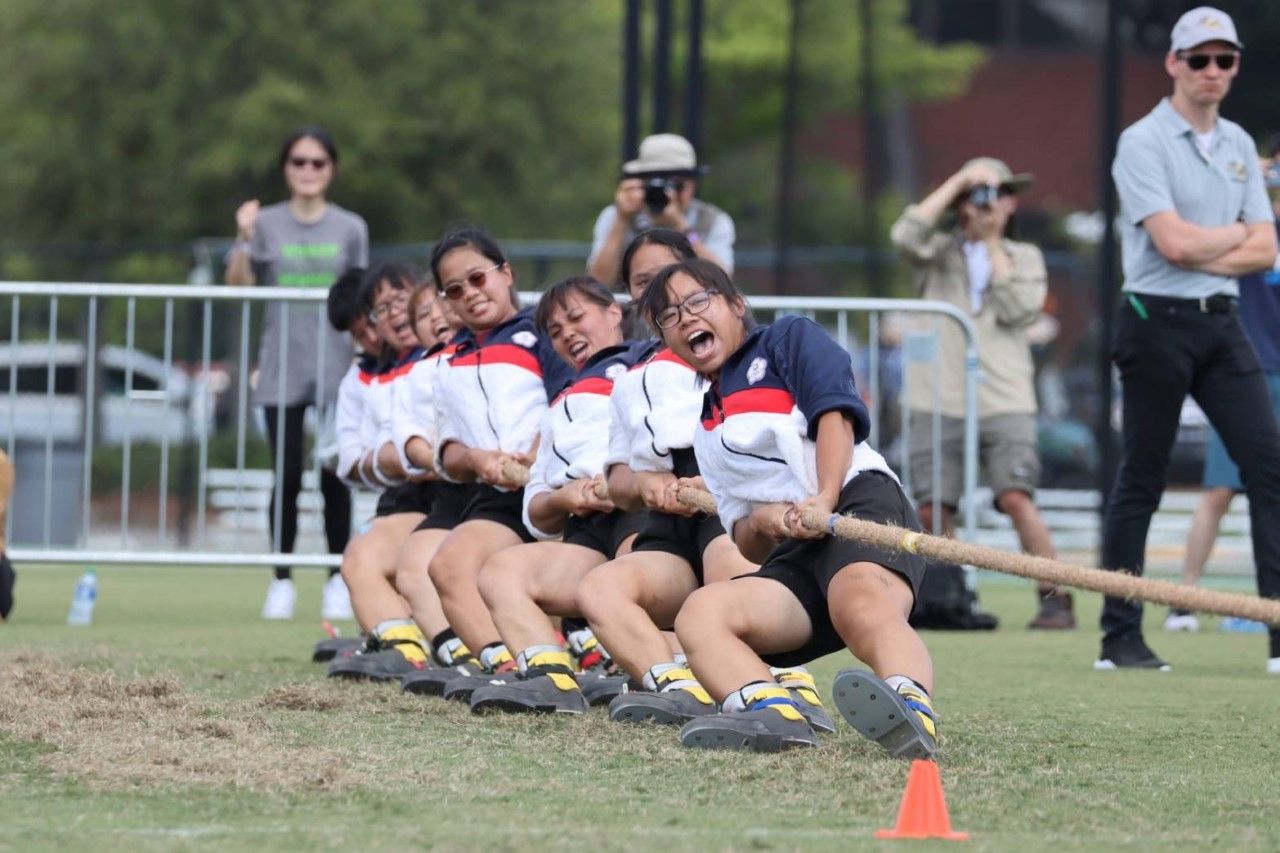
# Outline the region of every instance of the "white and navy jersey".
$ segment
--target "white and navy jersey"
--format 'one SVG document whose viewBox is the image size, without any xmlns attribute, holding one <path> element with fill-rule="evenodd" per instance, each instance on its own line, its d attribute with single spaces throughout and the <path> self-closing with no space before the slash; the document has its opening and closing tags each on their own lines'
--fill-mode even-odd
<svg viewBox="0 0 1280 853">
<path fill-rule="evenodd" d="M 368 356 L 363 356 L 352 364 L 340 382 L 337 398 L 335 418 L 335 428 L 338 452 L 337 469 L 338 476 L 349 486 L 358 487 L 367 485 L 360 476 L 356 466 L 370 447 L 366 445 L 363 424 L 367 391 L 376 374 L 376 361 Z"/>
<path fill-rule="evenodd" d="M 457 344 L 438 343 L 411 364 L 405 376 L 394 385 L 391 416 L 391 439 L 396 449 L 402 467 L 411 476 L 424 475 L 428 471 L 413 465 L 408 458 L 405 449 L 411 438 L 421 438 L 434 448 L 439 438 L 436 388 L 438 372 L 456 350 Z"/>
<path fill-rule="evenodd" d="M 457 442 L 470 448 L 517 453 L 527 452 L 537 439 L 540 420 L 549 403 L 573 378 L 573 370 L 555 353 L 548 338 L 535 328 L 532 307 L 478 337 L 469 330 L 462 330 L 455 339 L 459 347 L 438 376 L 439 443 L 436 448 L 436 466 L 443 476 L 442 451 L 449 442 Z"/>
<path fill-rule="evenodd" d="M 420 346 L 398 353 L 395 359 L 384 364 L 368 386 L 362 431 L 371 443 L 367 449 L 375 453 L 384 444 L 392 440 L 392 401 L 396 386 L 425 352 Z M 382 475 L 375 462 L 372 467 L 375 479 L 383 488 L 398 485 L 398 482 Z"/>
<path fill-rule="evenodd" d="M 553 400 L 541 419 L 539 448 L 524 492 L 523 519 L 526 528 L 538 539 L 551 539 L 559 535 L 538 530 L 530 520 L 529 506 L 534 496 L 556 489 L 575 479 L 590 478 L 602 473 L 609 441 L 610 397 L 616 380 L 626 375 L 637 360 L 653 348 L 650 342 L 629 342 L 603 349 L 588 360 L 574 381 Z"/>
<path fill-rule="evenodd" d="M 727 532 L 757 504 L 776 502 L 799 503 L 818 492 L 815 440 L 820 416 L 831 411 L 841 411 L 852 420 L 856 445 L 844 484 L 862 471 L 875 470 L 894 475 L 882 456 L 865 443 L 870 424 L 869 415 L 855 388 L 850 357 L 820 326 L 805 317 L 790 316 L 750 330 L 742 345 L 723 363 L 718 380 L 706 391 L 701 426 L 693 444 L 703 479 L 716 500 L 722 524 Z"/>
<path fill-rule="evenodd" d="M 705 384 L 691 367 L 670 350 L 655 344 L 650 353 L 615 384 L 611 401 L 612 414 L 606 465 L 627 464 L 635 471 L 654 472 L 673 472 L 673 451 L 692 447 L 701 409 Z"/>
</svg>

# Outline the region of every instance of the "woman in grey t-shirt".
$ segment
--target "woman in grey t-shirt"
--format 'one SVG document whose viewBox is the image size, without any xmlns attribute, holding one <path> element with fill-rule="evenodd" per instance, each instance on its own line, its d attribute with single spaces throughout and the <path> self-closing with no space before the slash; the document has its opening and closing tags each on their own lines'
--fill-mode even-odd
<svg viewBox="0 0 1280 853">
<path fill-rule="evenodd" d="M 229 256 L 226 278 L 227 284 L 327 288 L 346 270 L 368 265 L 368 233 L 363 218 L 326 200 L 326 192 L 336 171 L 338 152 L 332 136 L 321 128 L 307 127 L 291 132 L 281 148 L 278 164 L 290 193 L 289 200 L 261 208 L 257 199 L 244 202 L 236 212 L 237 238 Z M 352 362 L 351 340 L 325 323 L 323 307 L 270 303 L 267 308 L 257 363 L 259 375 L 253 402 L 264 406 L 274 469 L 279 467 L 284 474 L 273 492 L 268 521 L 283 553 L 293 551 L 297 528 L 297 500 L 301 487 L 304 441 L 303 416 L 308 405 L 329 406 L 335 402 L 340 381 Z M 330 553 L 342 553 L 350 535 L 351 494 L 333 472 L 321 469 L 320 484 L 325 506 L 325 527 Z M 263 609 L 264 618 L 292 618 L 296 593 L 288 566 L 279 566 Z M 324 618 L 351 618 L 350 603 L 341 578 L 334 569 L 325 588 Z M 275 501 L 281 501 L 281 530 L 275 531 Z M 276 459 L 277 441 L 283 428 L 283 459 Z"/>
</svg>

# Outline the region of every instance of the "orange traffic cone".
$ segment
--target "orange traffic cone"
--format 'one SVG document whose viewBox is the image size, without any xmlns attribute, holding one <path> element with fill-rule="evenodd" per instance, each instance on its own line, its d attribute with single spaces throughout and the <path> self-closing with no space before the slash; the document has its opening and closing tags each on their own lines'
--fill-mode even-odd
<svg viewBox="0 0 1280 853">
<path fill-rule="evenodd" d="M 895 828 L 876 831 L 875 836 L 882 839 L 914 839 L 937 838 L 959 841 L 969 839 L 969 833 L 952 832 L 951 825 L 937 765 L 932 761 L 916 759 L 912 762 Z"/>
</svg>

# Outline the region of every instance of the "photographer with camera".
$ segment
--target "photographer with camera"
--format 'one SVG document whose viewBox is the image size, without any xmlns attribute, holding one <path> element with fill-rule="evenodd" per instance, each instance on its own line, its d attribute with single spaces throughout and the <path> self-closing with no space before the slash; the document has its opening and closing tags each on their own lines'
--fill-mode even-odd
<svg viewBox="0 0 1280 853">
<path fill-rule="evenodd" d="M 698 256 L 712 260 L 732 275 L 734 262 L 735 227 L 732 218 L 722 210 L 695 197 L 699 179 L 707 170 L 698 164 L 693 146 L 683 137 L 673 134 L 655 134 L 641 141 L 638 158 L 624 164 L 613 204 L 601 211 L 594 226 L 592 248 L 587 264 L 587 272 L 601 282 L 616 285 L 619 281 L 622 253 L 638 232 L 657 227 L 668 228 L 685 234 Z"/>
<path fill-rule="evenodd" d="M 920 298 L 953 303 L 972 317 L 983 380 L 978 399 L 980 456 L 998 510 L 1010 516 L 1024 552 L 1053 558 L 1055 554 L 1048 529 L 1032 500 L 1040 469 L 1036 430 L 1037 404 L 1027 327 L 1038 317 L 1048 290 L 1043 255 L 1036 246 L 1007 239 L 1006 228 L 1017 206 L 1016 193 L 1032 183 L 1030 174 L 1015 175 L 1003 161 L 982 157 L 973 159 L 918 204 L 909 206 L 891 228 L 891 240 L 917 273 Z M 956 323 L 929 318 L 916 321 L 923 330 L 936 330 L 938 364 L 909 365 L 905 391 L 910 420 L 909 462 L 912 485 L 923 529 L 930 530 L 933 523 L 933 410 L 936 399 L 942 413 L 941 446 L 936 449 L 940 475 L 940 528 L 949 536 L 953 531 L 953 517 L 961 495 L 964 424 L 964 335 Z M 1068 629 L 1076 627 L 1070 595 L 1043 584 L 1039 589 L 1039 611 L 1028 627 L 1035 629 Z M 950 231 L 939 230 L 938 223 L 949 212 L 955 214 L 956 226 Z"/>
</svg>

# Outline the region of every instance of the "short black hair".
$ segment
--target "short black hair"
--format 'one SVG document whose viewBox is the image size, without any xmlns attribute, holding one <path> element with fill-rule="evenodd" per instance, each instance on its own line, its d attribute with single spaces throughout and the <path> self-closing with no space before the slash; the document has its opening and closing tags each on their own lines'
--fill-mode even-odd
<svg viewBox="0 0 1280 853">
<path fill-rule="evenodd" d="M 442 292 L 444 283 L 441 279 L 439 269 L 440 262 L 446 254 L 458 248 L 471 247 L 495 264 L 504 265 L 508 263 L 505 255 L 494 238 L 483 229 L 467 226 L 448 231 L 433 247 L 430 257 L 430 269 L 437 286 Z"/>
<path fill-rule="evenodd" d="M 688 260 L 696 257 L 696 253 L 686 235 L 672 229 L 662 228 L 653 228 L 641 232 L 634 237 L 627 247 L 623 255 L 621 265 L 621 282 L 624 289 L 628 289 L 630 282 L 631 264 L 635 255 L 642 246 L 649 245 L 660 245 L 669 249 L 678 258 Z"/>
<path fill-rule="evenodd" d="M 412 289 L 425 278 L 419 269 L 408 263 L 389 261 L 384 261 L 373 266 L 365 273 L 362 290 L 362 296 L 365 312 L 372 310 L 377 291 L 381 283 L 385 282 L 397 290 Z"/>
<path fill-rule="evenodd" d="M 363 287 L 365 268 L 353 267 L 342 274 L 329 289 L 327 297 L 327 311 L 329 322 L 334 329 L 340 332 L 347 332 L 356 318 L 365 314 Z"/>
<path fill-rule="evenodd" d="M 568 278 L 547 289 L 542 295 L 538 303 L 535 314 L 535 324 L 542 332 L 547 333 L 552 310 L 557 307 L 565 308 L 571 295 L 577 295 L 589 302 L 605 308 L 615 305 L 616 301 L 611 291 L 594 277 L 587 275 L 581 275 Z"/>
<path fill-rule="evenodd" d="M 277 168 L 281 171 L 285 168 L 294 145 L 303 138 L 310 138 L 316 141 L 326 152 L 333 166 L 336 167 L 339 159 L 336 143 L 332 135 L 324 128 L 312 125 L 296 128 L 286 136 L 279 153 Z"/>
<path fill-rule="evenodd" d="M 691 276 L 704 290 L 715 289 L 730 303 L 739 303 L 746 306 L 745 298 L 722 267 L 711 261 L 699 257 L 682 261 L 661 270 L 650 283 L 640 301 L 639 311 L 656 330 L 655 317 L 672 304 L 667 289 L 667 284 L 672 276 L 681 273 Z M 744 327 L 749 328 L 755 324 L 749 308 L 743 316 Z"/>
</svg>

